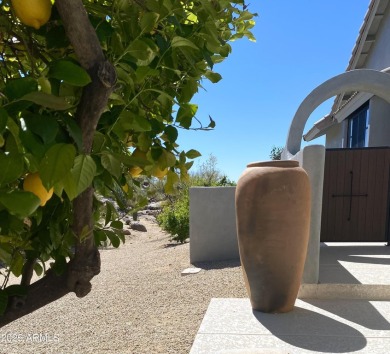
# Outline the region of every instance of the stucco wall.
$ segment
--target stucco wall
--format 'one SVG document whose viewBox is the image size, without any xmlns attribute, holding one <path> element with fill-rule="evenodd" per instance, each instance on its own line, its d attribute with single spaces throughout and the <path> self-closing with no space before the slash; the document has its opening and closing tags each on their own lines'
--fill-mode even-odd
<svg viewBox="0 0 390 354">
<path fill-rule="evenodd" d="M 234 259 L 238 259 L 239 257 L 236 227 L 235 202 L 235 187 L 192 187 L 190 190 L 190 262 L 193 263 L 207 261 L 213 261 Z"/>
<path fill-rule="evenodd" d="M 390 105 L 385 101 L 375 96 L 370 100 L 370 122 L 369 145 L 371 147 L 386 146 L 390 146 Z"/>
<path fill-rule="evenodd" d="M 326 136 L 326 142 L 325 144 L 326 148 L 341 148 L 345 147 L 346 131 L 346 121 L 344 121 L 332 127 L 327 131 Z"/>
</svg>

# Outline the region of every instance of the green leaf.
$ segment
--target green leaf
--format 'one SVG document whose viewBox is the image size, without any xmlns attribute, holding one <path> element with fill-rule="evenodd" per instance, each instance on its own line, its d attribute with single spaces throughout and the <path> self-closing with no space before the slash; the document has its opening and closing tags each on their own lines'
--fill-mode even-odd
<svg viewBox="0 0 390 354">
<path fill-rule="evenodd" d="M 170 194 L 174 193 L 175 189 L 174 190 L 174 186 L 178 181 L 179 183 L 179 177 L 175 172 L 169 171 L 168 170 L 167 179 L 164 188 L 165 193 Z"/>
<path fill-rule="evenodd" d="M 252 13 L 251 13 L 248 11 L 242 11 L 240 15 L 237 19 L 234 20 L 234 22 L 241 22 L 245 21 L 250 20 L 255 16 L 257 15 Z"/>
<path fill-rule="evenodd" d="M 219 53 L 222 57 L 226 58 L 230 54 L 232 50 L 230 45 L 228 44 L 223 45 L 220 49 L 219 52 Z"/>
<path fill-rule="evenodd" d="M 179 109 L 177 114 L 176 121 L 184 128 L 189 129 L 191 125 L 192 121 L 192 119 L 195 115 L 197 111 L 198 107 L 197 105 L 193 104 L 182 104 Z"/>
<path fill-rule="evenodd" d="M 4 192 L 0 192 L 0 203 L 13 215 L 21 217 L 27 217 L 31 215 L 39 206 L 42 201 L 36 196 L 33 193 L 19 190 L 14 190 L 6 193 Z"/>
<path fill-rule="evenodd" d="M 213 83 L 215 83 L 219 82 L 222 78 L 222 76 L 218 73 L 217 73 L 210 71 L 206 71 L 205 76 L 207 78 Z"/>
<path fill-rule="evenodd" d="M 112 220 L 110 219 L 117 217 L 117 213 L 115 207 L 110 202 L 106 202 L 106 209 L 105 222 L 105 226 Z"/>
<path fill-rule="evenodd" d="M 123 229 L 123 223 L 120 221 L 112 221 L 110 225 L 113 228 L 121 230 Z"/>
<path fill-rule="evenodd" d="M 106 152 L 102 154 L 101 159 L 102 166 L 112 175 L 117 178 L 119 178 L 121 173 L 121 165 L 119 160 L 111 154 Z"/>
<path fill-rule="evenodd" d="M 145 12 L 141 18 L 140 21 L 140 26 L 143 32 L 148 32 L 152 31 L 155 27 L 158 21 L 160 16 L 158 13 L 150 12 Z"/>
<path fill-rule="evenodd" d="M 194 163 L 194 161 L 190 161 L 190 162 L 185 163 L 185 165 L 184 165 L 187 171 L 190 170 L 191 166 L 192 167 Z"/>
<path fill-rule="evenodd" d="M 87 155 L 80 155 L 75 158 L 74 165 L 70 172 L 67 176 L 66 181 L 64 181 L 64 189 L 68 196 L 71 201 L 91 185 L 96 173 L 96 165 L 94 161 L 91 156 Z"/>
<path fill-rule="evenodd" d="M 66 193 L 68 197 L 71 201 L 76 198 L 78 194 L 76 181 L 75 181 L 71 172 L 69 171 L 66 176 L 65 175 L 62 181 L 63 185 L 63 189 Z"/>
<path fill-rule="evenodd" d="M 72 107 L 64 98 L 55 96 L 53 95 L 36 91 L 38 92 L 32 92 L 27 94 L 20 98 L 22 100 L 30 101 L 42 106 L 48 108 L 55 110 L 66 110 L 71 108 Z"/>
<path fill-rule="evenodd" d="M 179 36 L 176 36 L 172 39 L 171 46 L 175 48 L 180 47 L 190 47 L 194 49 L 199 49 L 194 43 L 187 39 Z"/>
<path fill-rule="evenodd" d="M 10 102 L 11 101 L 19 99 L 27 94 L 38 90 L 38 84 L 36 80 L 30 77 L 23 77 L 25 78 L 21 78 L 8 80 L 4 90 L 5 95 L 9 98 Z"/>
<path fill-rule="evenodd" d="M 188 151 L 187 150 L 186 154 L 185 154 L 187 158 L 192 159 L 196 158 L 202 155 L 201 154 L 199 151 L 192 149 Z"/>
<path fill-rule="evenodd" d="M 106 139 L 105 135 L 99 132 L 95 132 L 93 140 L 93 145 L 92 149 L 93 153 L 96 153 L 101 152 L 104 146 Z"/>
<path fill-rule="evenodd" d="M 165 169 L 167 167 L 171 167 L 175 165 L 176 163 L 176 158 L 174 154 L 168 151 L 164 150 L 163 151 L 163 152 L 158 160 L 158 165 L 161 169 Z"/>
<path fill-rule="evenodd" d="M 171 143 L 173 143 L 177 140 L 178 136 L 178 132 L 177 128 L 174 127 L 170 125 L 168 126 L 166 126 L 164 130 L 165 135 L 166 135 Z"/>
<path fill-rule="evenodd" d="M 63 120 L 66 126 L 66 128 L 69 134 L 76 144 L 80 152 L 81 150 L 82 152 L 82 133 L 80 128 L 73 118 L 69 117 L 67 117 L 63 119 Z"/>
<path fill-rule="evenodd" d="M 138 67 L 135 73 L 136 78 L 136 82 L 141 83 L 147 78 L 145 77 L 155 77 L 159 75 L 160 74 L 159 70 L 153 69 L 148 66 L 142 66 Z"/>
<path fill-rule="evenodd" d="M 0 152 L 0 186 L 1 186 L 14 181 L 22 175 L 24 171 L 24 162 L 23 155 L 19 155 L 11 154 L 6 155 Z"/>
<path fill-rule="evenodd" d="M 48 77 L 57 79 L 62 80 L 67 83 L 72 85 L 81 87 L 85 86 L 91 82 L 91 79 L 89 75 L 83 68 L 76 64 L 68 60 L 59 60 L 52 64 L 49 70 Z"/>
<path fill-rule="evenodd" d="M 55 259 L 55 263 L 51 263 L 51 267 L 57 276 L 63 274 L 66 269 L 67 264 L 66 259 L 64 256 L 59 256 Z"/>
<path fill-rule="evenodd" d="M 25 260 L 23 256 L 19 253 L 21 252 L 16 252 L 13 257 L 12 260 L 10 268 L 11 272 L 17 277 L 19 277 L 22 273 Z"/>
<path fill-rule="evenodd" d="M 154 42 L 150 40 L 146 39 L 137 39 L 131 43 L 127 50 L 128 53 L 137 60 L 137 65 L 146 66 L 150 64 L 156 56 L 158 52 L 158 48 Z"/>
<path fill-rule="evenodd" d="M 215 128 L 216 124 L 215 122 L 209 114 L 209 116 L 210 122 L 208 126 L 207 127 L 207 128 L 211 128 L 211 129 Z"/>
<path fill-rule="evenodd" d="M 70 144 L 56 144 L 49 149 L 46 153 L 40 165 L 39 170 L 42 181 L 43 186 L 48 190 L 55 184 L 63 179 L 71 169 L 74 163 L 76 152 L 75 147 Z"/>
<path fill-rule="evenodd" d="M 190 101 L 194 95 L 194 94 L 198 92 L 198 85 L 197 81 L 193 79 L 189 79 L 184 85 L 182 88 L 179 102 L 182 103 L 186 103 L 190 102 Z"/>
<path fill-rule="evenodd" d="M 40 136 L 44 144 L 49 144 L 54 141 L 59 130 L 59 126 L 57 122 L 54 118 L 55 117 L 39 115 L 32 114 L 24 116 L 24 120 L 28 129 L 39 136 Z"/>
<path fill-rule="evenodd" d="M 34 157 L 43 158 L 44 155 L 46 151 L 46 149 L 44 145 L 35 134 L 33 134 L 30 130 L 20 131 L 20 138 L 25 148 L 26 149 L 31 152 Z"/>
<path fill-rule="evenodd" d="M 107 237 L 103 230 L 95 230 L 94 233 L 94 240 L 96 245 L 98 246 L 100 245 L 107 240 Z"/>
<path fill-rule="evenodd" d="M 1 135 L 4 131 L 6 127 L 8 118 L 8 115 L 6 110 L 0 107 L 0 133 Z"/>
<path fill-rule="evenodd" d="M 104 231 L 106 235 L 109 239 L 113 247 L 118 248 L 120 245 L 120 240 L 118 236 L 113 232 L 108 230 L 104 230 Z"/>
<path fill-rule="evenodd" d="M 37 275 L 37 276 L 41 276 L 43 272 L 43 268 L 40 264 L 36 262 L 34 265 L 34 270 Z"/>
<path fill-rule="evenodd" d="M 134 113 L 127 111 L 123 111 L 120 115 L 117 123 L 114 128 L 114 132 L 118 129 L 127 131 L 130 130 L 134 130 L 138 132 L 149 131 L 152 129 L 150 122 L 144 117 L 139 116 L 134 114 Z"/>
</svg>

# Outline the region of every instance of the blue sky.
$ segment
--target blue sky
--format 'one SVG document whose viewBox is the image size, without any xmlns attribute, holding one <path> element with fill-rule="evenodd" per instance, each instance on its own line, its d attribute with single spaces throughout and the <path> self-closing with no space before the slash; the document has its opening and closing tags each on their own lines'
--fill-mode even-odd
<svg viewBox="0 0 390 354">
<path fill-rule="evenodd" d="M 269 153 L 273 146 L 284 146 L 291 121 L 300 103 L 314 88 L 333 76 L 345 71 L 370 0 L 332 0 L 320 1 L 298 0 L 246 0 L 250 10 L 259 14 L 253 32 L 257 40 L 256 44 L 245 39 L 232 43 L 233 53 L 222 63 L 214 67 L 214 71 L 219 72 L 223 78 L 218 84 L 203 83 L 207 91 L 202 90 L 194 97 L 193 102 L 199 105 L 197 116 L 207 126 L 209 114 L 216 122 L 215 130 L 206 132 L 180 130 L 178 143 L 183 150 L 194 148 L 201 152 L 202 156 L 195 161 L 194 170 L 212 154 L 217 158 L 219 170 L 236 182 L 248 162 L 269 160 Z M 333 98 L 320 106 L 312 115 L 306 126 L 305 131 L 328 112 Z M 323 144 L 325 139 L 319 138 L 311 143 Z"/>
</svg>

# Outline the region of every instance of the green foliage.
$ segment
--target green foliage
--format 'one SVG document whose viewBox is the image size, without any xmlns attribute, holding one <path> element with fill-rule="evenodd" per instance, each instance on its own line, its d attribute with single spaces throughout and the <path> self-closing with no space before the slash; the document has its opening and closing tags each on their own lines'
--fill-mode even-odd
<svg viewBox="0 0 390 354">
<path fill-rule="evenodd" d="M 186 189 L 175 202 L 171 203 L 164 207 L 162 212 L 157 216 L 157 220 L 162 229 L 170 233 L 172 240 L 177 242 L 184 243 L 189 236 L 189 198 L 188 189 Z"/>
<path fill-rule="evenodd" d="M 269 156 L 271 159 L 272 160 L 281 160 L 281 155 L 283 151 L 283 147 L 279 147 L 273 146 Z"/>
<path fill-rule="evenodd" d="M 110 201 L 110 197 L 123 204 L 122 186 L 128 185 L 127 197 L 135 201 L 133 207 L 141 206 L 144 201 L 138 182 L 130 173 L 134 167 L 141 168 L 143 176 L 152 177 L 156 170 L 168 170 L 164 192 L 171 192 L 178 183 L 188 180 L 188 171 L 199 152 L 195 150 L 181 151 L 176 143 L 179 129 L 191 129 L 199 121 L 196 117 L 197 105 L 191 102 L 204 78 L 217 83 L 221 78 L 213 67 L 227 58 L 231 51 L 229 42 L 244 37 L 254 40 L 250 30 L 254 25 L 253 15 L 243 1 L 222 0 L 216 1 L 202 0 L 190 2 L 177 0 L 82 0 L 107 59 L 114 65 L 118 79 L 116 90 L 112 95 L 94 133 L 93 149 L 91 155 L 83 153 L 81 131 L 75 115 L 84 89 L 91 80 L 89 73 L 82 68 L 66 36 L 64 26 L 54 5 L 50 21 L 38 30 L 23 25 L 15 16 L 9 0 L 0 0 L 0 261 L 5 264 L 3 284 L 0 289 L 5 289 L 10 272 L 19 277 L 27 261 L 35 262 L 35 271 L 40 274 L 45 270 L 45 262 L 51 259 L 53 269 L 59 273 L 64 269 L 67 259 L 72 257 L 75 236 L 72 231 L 73 200 L 89 186 L 93 186 L 96 193 L 94 204 L 95 227 L 93 231 L 96 243 L 100 245 L 109 240 L 115 247 L 124 240 L 118 215 Z M 41 208 L 35 195 L 23 191 L 23 181 L 27 174 L 38 172 L 46 189 L 54 188 L 54 196 Z M 216 123 L 211 118 L 209 125 L 200 129 L 212 129 Z M 0 295 L 0 313 L 4 295 L 3 291 Z M 140 151 L 141 155 L 135 156 L 134 151 Z M 88 235 L 91 231 L 86 229 L 84 235 Z"/>
</svg>

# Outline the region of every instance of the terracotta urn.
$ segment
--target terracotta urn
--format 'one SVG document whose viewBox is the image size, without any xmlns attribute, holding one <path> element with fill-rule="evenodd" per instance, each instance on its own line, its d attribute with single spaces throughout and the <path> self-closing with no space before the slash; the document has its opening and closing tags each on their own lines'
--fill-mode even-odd
<svg viewBox="0 0 390 354">
<path fill-rule="evenodd" d="M 302 278 L 309 237 L 310 217 L 310 186 L 309 179 L 305 171 L 299 165 L 297 161 L 284 161 L 257 162 L 248 164 L 246 169 L 238 180 L 235 197 L 238 241 L 241 263 L 246 287 L 253 309 L 264 312 L 273 313 L 289 312 L 293 309 Z"/>
</svg>

